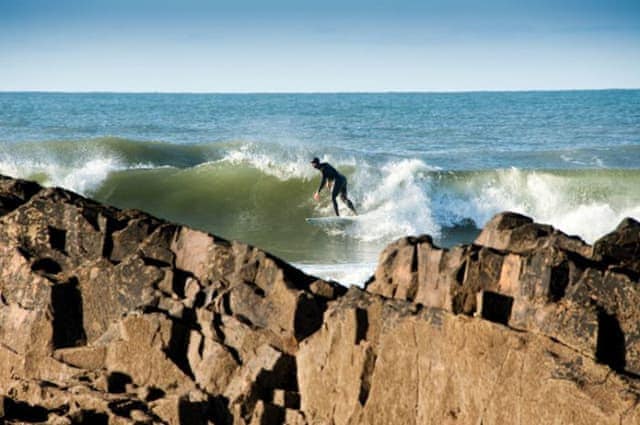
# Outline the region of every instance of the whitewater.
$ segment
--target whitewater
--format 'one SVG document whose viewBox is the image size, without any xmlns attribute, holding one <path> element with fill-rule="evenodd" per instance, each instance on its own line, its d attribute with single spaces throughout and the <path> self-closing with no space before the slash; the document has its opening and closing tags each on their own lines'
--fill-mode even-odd
<svg viewBox="0 0 640 425">
<path fill-rule="evenodd" d="M 611 230 L 625 217 L 640 218 L 640 91 L 614 91 L 438 94 L 228 95 L 0 93 L 0 173 L 62 187 L 119 207 L 142 209 L 160 217 L 265 248 L 313 274 L 360 286 L 372 274 L 381 248 L 404 235 L 430 234 L 442 247 L 471 242 L 492 214 L 506 210 L 522 213 L 591 242 Z M 321 177 L 308 163 L 314 155 L 330 163 L 348 177 L 349 193 L 360 213 L 358 219 L 341 226 L 311 226 L 304 218 L 333 214 L 328 192 L 316 203 L 312 198 Z"/>
</svg>

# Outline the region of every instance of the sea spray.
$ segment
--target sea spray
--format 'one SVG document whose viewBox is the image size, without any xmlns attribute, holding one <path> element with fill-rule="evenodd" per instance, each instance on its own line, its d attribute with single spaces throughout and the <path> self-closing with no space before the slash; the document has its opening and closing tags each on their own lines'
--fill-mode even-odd
<svg viewBox="0 0 640 425">
<path fill-rule="evenodd" d="M 474 172 L 453 172 L 441 174 L 433 188 L 434 203 L 438 216 L 438 222 L 444 225 L 453 225 L 469 220 L 480 228 L 496 213 L 507 210 L 531 216 L 538 221 L 550 224 L 568 233 L 580 236 L 588 242 L 592 242 L 614 227 L 626 216 L 639 217 L 640 205 L 640 170 L 525 170 L 512 168 L 501 170 L 490 170 Z"/>
<path fill-rule="evenodd" d="M 358 219 L 350 226 L 345 229 L 345 235 L 365 241 L 388 240 L 410 234 L 428 233 L 436 237 L 440 237 L 440 226 L 434 221 L 431 209 L 431 202 L 428 196 L 428 173 L 434 170 L 422 161 L 415 159 L 393 160 L 378 167 L 374 167 L 369 164 L 364 164 L 354 173 L 353 180 L 355 199 L 360 199 Z"/>
<path fill-rule="evenodd" d="M 240 146 L 226 149 L 224 157 L 218 161 L 240 166 L 250 166 L 255 168 L 267 175 L 276 177 L 281 180 L 287 180 L 293 178 L 299 178 L 304 180 L 308 180 L 314 177 L 316 173 L 314 169 L 308 165 L 312 154 L 310 150 L 298 150 L 296 151 L 285 149 L 281 146 L 274 146 L 271 144 L 261 145 L 254 143 L 245 143 Z"/>
<path fill-rule="evenodd" d="M 0 173 L 12 176 L 34 180 L 44 185 L 62 187 L 86 195 L 94 193 L 104 182 L 111 173 L 126 168 L 115 158 L 92 158 L 85 161 L 79 161 L 75 163 L 63 164 L 49 160 L 21 159 L 9 158 L 5 155 L 0 161 Z M 139 165 L 131 168 L 138 168 L 143 166 Z"/>
</svg>

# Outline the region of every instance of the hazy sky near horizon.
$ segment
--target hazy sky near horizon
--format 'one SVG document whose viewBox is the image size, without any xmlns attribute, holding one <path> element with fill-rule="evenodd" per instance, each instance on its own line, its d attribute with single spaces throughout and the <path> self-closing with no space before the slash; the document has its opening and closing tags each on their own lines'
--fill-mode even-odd
<svg viewBox="0 0 640 425">
<path fill-rule="evenodd" d="M 309 1 L 211 0 L 0 0 L 0 90 L 257 92 L 294 91 L 436 91 L 608 88 L 640 88 L 640 1 L 593 0 L 519 1 L 489 0 L 340 0 Z"/>
</svg>

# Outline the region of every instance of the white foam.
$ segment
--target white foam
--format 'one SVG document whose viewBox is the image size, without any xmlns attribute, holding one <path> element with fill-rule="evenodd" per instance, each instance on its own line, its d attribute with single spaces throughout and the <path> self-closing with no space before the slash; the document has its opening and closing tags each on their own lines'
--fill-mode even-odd
<svg viewBox="0 0 640 425">
<path fill-rule="evenodd" d="M 358 219 L 349 225 L 339 227 L 327 226 L 322 228 L 330 235 L 342 235 L 364 241 L 388 240 L 409 234 L 429 233 L 436 236 L 440 234 L 440 227 L 434 220 L 430 205 L 430 198 L 428 192 L 427 173 L 436 169 L 417 159 L 392 160 L 380 166 L 345 155 L 326 154 L 319 159 L 324 162 L 329 162 L 340 171 L 356 169 L 348 178 L 348 188 L 349 198 L 353 200 L 359 213 Z M 293 178 L 308 180 L 320 179 L 319 173 L 309 165 L 309 161 L 313 154 L 308 148 L 292 147 L 284 148 L 271 146 L 271 151 L 264 150 L 269 146 L 246 143 L 228 151 L 220 161 L 240 165 L 248 165 L 283 181 Z M 334 214 L 328 190 L 324 189 L 320 203 L 313 204 L 318 216 L 329 216 Z M 342 215 L 351 214 L 340 199 L 339 205 Z"/>
<path fill-rule="evenodd" d="M 592 242 L 613 229 L 625 216 L 640 217 L 640 201 L 630 199 L 620 202 L 610 198 L 595 201 L 590 193 L 586 193 L 580 175 L 572 178 L 543 171 L 525 171 L 513 168 L 480 175 L 467 180 L 460 193 L 442 204 L 443 208 L 457 211 L 458 216 L 470 218 L 479 226 L 483 226 L 494 214 L 507 210 L 531 216 L 536 221 L 550 224 L 567 233 L 580 236 L 588 242 Z"/>
<path fill-rule="evenodd" d="M 348 178 L 348 196 L 354 203 L 359 215 L 351 222 L 338 226 L 325 226 L 324 230 L 331 235 L 341 235 L 368 242 L 390 240 L 406 235 L 428 233 L 435 236 L 440 235 L 441 227 L 434 219 L 430 204 L 428 178 L 428 172 L 435 170 L 422 161 L 415 159 L 392 160 L 379 168 L 365 162 L 358 164 L 353 175 Z M 330 216 L 334 213 L 328 192 L 315 207 L 317 215 Z M 339 198 L 338 203 L 342 215 L 352 214 Z M 331 164 L 343 164 L 346 162 L 338 160 Z"/>
<path fill-rule="evenodd" d="M 406 235 L 428 233 L 436 236 L 440 234 L 440 227 L 435 221 L 432 214 L 430 198 L 427 193 L 428 185 L 427 172 L 434 170 L 419 159 L 406 159 L 388 163 L 378 169 L 373 170 L 365 168 L 354 176 L 354 184 L 357 189 L 356 194 L 361 195 L 359 207 L 363 212 L 356 222 L 354 227 L 346 230 L 348 235 L 366 241 L 389 239 Z"/>
<path fill-rule="evenodd" d="M 359 213 L 357 220 L 343 227 L 326 227 L 325 232 L 381 245 L 404 235 L 427 233 L 438 239 L 443 227 L 456 225 L 470 219 L 480 228 L 496 213 L 507 210 L 519 212 L 591 242 L 611 230 L 626 216 L 640 218 L 640 196 L 632 180 L 614 196 L 610 192 L 619 186 L 611 175 L 558 173 L 516 169 L 495 170 L 452 174 L 455 178 L 449 179 L 449 174 L 434 174 L 435 168 L 418 159 L 390 159 L 386 162 L 375 162 L 336 151 L 320 157 L 342 172 L 348 172 L 348 192 Z M 18 177 L 35 179 L 44 184 L 61 186 L 88 196 L 97 190 L 111 173 L 132 168 L 155 168 L 147 164 L 130 165 L 111 152 L 79 146 L 71 158 L 45 151 L 0 152 L 0 173 Z M 248 165 L 283 181 L 294 178 L 316 183 L 321 177 L 310 165 L 309 160 L 314 154 L 308 147 L 244 143 L 230 148 L 221 161 L 232 164 Z M 329 194 L 325 189 L 320 203 L 310 203 L 318 216 L 334 215 Z M 596 191 L 590 189 L 591 181 L 582 181 L 588 177 L 600 186 Z M 342 214 L 350 214 L 345 205 L 338 200 Z M 593 156 L 593 162 L 598 163 L 599 159 Z"/>
<path fill-rule="evenodd" d="M 21 157 L 14 157 L 10 158 L 5 154 L 0 160 L 0 173 L 20 178 L 33 179 L 46 186 L 58 186 L 85 195 L 89 195 L 98 189 L 111 173 L 127 169 L 151 168 L 153 165 L 145 164 L 124 165 L 118 158 L 110 156 L 87 158 L 78 157 L 70 159 L 69 163 L 63 163 L 51 158 L 45 161 Z"/>
<path fill-rule="evenodd" d="M 252 143 L 247 143 L 236 149 L 228 151 L 218 162 L 227 162 L 233 164 L 246 164 L 255 168 L 268 175 L 273 176 L 283 181 L 293 178 L 301 178 L 307 180 L 314 177 L 315 171 L 309 164 L 310 158 L 310 154 L 292 151 L 276 152 L 277 151 L 266 152 L 264 148 Z"/>
<path fill-rule="evenodd" d="M 54 182 L 56 180 L 60 181 L 62 186 L 84 194 L 96 190 L 99 186 L 108 176 L 112 172 L 124 168 L 117 161 L 112 158 L 105 158 L 103 159 L 94 159 L 87 162 L 81 166 L 73 169 L 66 175 L 54 177 Z"/>
<path fill-rule="evenodd" d="M 606 168 L 604 161 L 600 158 L 598 156 L 594 155 L 589 158 L 583 158 L 581 159 L 572 155 L 568 153 L 560 154 L 560 157 L 564 162 L 582 167 L 591 167 Z"/>
<path fill-rule="evenodd" d="M 567 233 L 579 235 L 588 242 L 592 243 L 597 239 L 610 232 L 626 217 L 633 217 L 640 220 L 640 205 L 635 207 L 617 210 L 610 205 L 602 203 L 591 203 L 587 204 L 579 205 L 576 208 L 557 217 L 551 218 L 548 222 Z"/>
<path fill-rule="evenodd" d="M 331 264 L 309 264 L 299 263 L 293 265 L 308 274 L 319 277 L 326 280 L 333 280 L 347 286 L 353 286 L 364 287 L 364 283 L 374 274 L 377 263 L 353 263 Z"/>
</svg>

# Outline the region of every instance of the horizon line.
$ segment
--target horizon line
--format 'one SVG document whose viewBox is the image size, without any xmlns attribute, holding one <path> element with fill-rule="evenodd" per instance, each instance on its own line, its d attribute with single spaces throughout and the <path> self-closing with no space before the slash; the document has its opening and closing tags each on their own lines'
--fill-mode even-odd
<svg viewBox="0 0 640 425">
<path fill-rule="evenodd" d="M 297 94 L 439 94 L 506 93 L 547 92 L 567 92 L 590 91 L 627 91 L 640 90 L 640 87 L 612 87 L 608 88 L 560 88 L 502 89 L 475 89 L 467 90 L 463 89 L 439 90 L 370 90 L 338 91 L 325 90 L 312 91 L 280 91 L 276 90 L 272 91 L 168 91 L 159 90 L 155 91 L 101 90 L 43 90 L 37 89 L 15 90 L 0 90 L 0 93 L 5 94 L 31 93 L 34 94 L 185 94 L 218 95 L 260 95 L 267 94 L 276 95 L 280 94 L 284 95 Z"/>
</svg>

